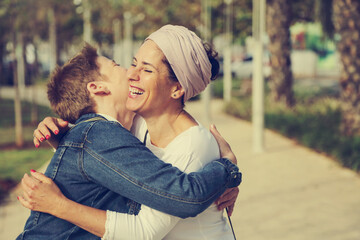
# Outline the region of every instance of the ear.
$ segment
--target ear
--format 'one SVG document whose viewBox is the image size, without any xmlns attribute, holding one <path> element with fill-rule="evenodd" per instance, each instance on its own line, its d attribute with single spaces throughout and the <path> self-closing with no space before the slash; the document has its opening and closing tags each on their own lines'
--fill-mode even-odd
<svg viewBox="0 0 360 240">
<path fill-rule="evenodd" d="M 106 84 L 102 81 L 92 81 L 94 82 L 89 82 L 87 85 L 87 89 L 90 93 L 92 95 L 107 95 L 111 93 L 111 92 L 108 88 Z"/>
<path fill-rule="evenodd" d="M 175 83 L 177 84 L 172 87 L 171 96 L 171 98 L 177 100 L 177 99 L 181 99 L 185 92 L 181 85 L 179 84 L 181 83 Z"/>
</svg>

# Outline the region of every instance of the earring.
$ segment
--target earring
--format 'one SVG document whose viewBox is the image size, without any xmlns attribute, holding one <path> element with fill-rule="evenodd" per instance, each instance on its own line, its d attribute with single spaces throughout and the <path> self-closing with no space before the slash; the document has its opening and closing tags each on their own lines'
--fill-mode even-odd
<svg viewBox="0 0 360 240">
<path fill-rule="evenodd" d="M 173 97 L 176 97 L 177 95 L 178 94 L 173 94 Z"/>
</svg>

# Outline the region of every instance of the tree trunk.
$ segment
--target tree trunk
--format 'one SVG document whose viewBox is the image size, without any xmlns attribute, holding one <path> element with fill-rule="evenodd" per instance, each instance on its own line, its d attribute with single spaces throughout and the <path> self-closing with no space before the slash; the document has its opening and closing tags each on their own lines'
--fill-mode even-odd
<svg viewBox="0 0 360 240">
<path fill-rule="evenodd" d="M 4 79 L 3 81 L 4 76 L 3 71 L 3 56 L 5 55 L 4 52 L 5 46 L 4 42 L 0 40 L 0 101 L 2 97 L 1 94 L 1 90 L 3 83 L 5 83 Z"/>
<path fill-rule="evenodd" d="M 90 45 L 92 42 L 92 31 L 91 18 L 92 14 L 91 5 L 89 1 L 90 0 L 83 0 L 83 14 L 84 28 L 83 37 L 84 41 L 89 43 Z"/>
<path fill-rule="evenodd" d="M 339 34 L 340 39 L 337 43 L 337 50 L 339 51 L 341 58 L 342 68 L 340 80 L 341 91 L 342 120 L 341 127 L 342 133 L 346 135 L 360 135 L 360 52 L 360 4 L 358 0 L 333 0 L 333 18 L 335 27 L 335 31 Z"/>
<path fill-rule="evenodd" d="M 34 62 L 32 65 L 31 84 L 31 122 L 33 125 L 37 124 L 38 120 L 38 111 L 37 98 L 37 94 L 36 81 L 39 75 L 39 71 L 38 50 L 38 46 L 40 39 L 37 35 L 36 37 L 35 35 L 33 43 L 34 47 L 34 51 L 35 57 Z"/>
<path fill-rule="evenodd" d="M 129 12 L 125 12 L 124 15 L 124 44 L 123 49 L 124 49 L 123 53 L 123 57 L 124 65 L 126 68 L 130 67 L 133 55 L 133 24 L 132 20 L 133 17 L 131 13 Z"/>
<path fill-rule="evenodd" d="M 117 18 L 113 20 L 113 24 L 114 42 L 114 46 L 113 53 L 114 51 L 113 59 L 118 63 L 121 65 L 124 65 L 122 59 L 122 44 L 121 39 L 122 41 L 121 32 L 121 22 L 119 18 Z"/>
<path fill-rule="evenodd" d="M 20 86 L 19 82 L 20 78 L 24 78 L 24 68 L 21 67 L 21 62 L 23 58 L 22 51 L 18 50 L 19 49 L 23 49 L 23 37 L 21 33 L 18 33 L 17 40 L 18 41 L 14 41 L 13 53 L 16 57 L 16 61 L 15 62 L 15 58 L 13 62 L 15 66 L 13 67 L 14 73 L 13 71 L 14 79 L 14 88 L 15 92 L 14 97 L 15 122 L 15 142 L 17 147 L 19 148 L 23 147 L 24 143 L 23 131 L 22 122 L 21 98 L 20 93 Z"/>
<path fill-rule="evenodd" d="M 271 57 L 272 72 L 270 78 L 269 85 L 271 92 L 271 98 L 277 102 L 281 102 L 290 107 L 295 104 L 294 94 L 292 89 L 293 83 L 293 77 L 291 69 L 291 61 L 290 57 L 291 53 L 290 26 L 292 18 L 291 7 L 291 0 L 268 0 L 267 3 L 267 28 L 266 26 L 267 33 L 270 39 L 269 46 Z"/>
<path fill-rule="evenodd" d="M 48 11 L 49 31 L 49 36 L 50 50 L 49 69 L 51 73 L 55 68 L 57 63 L 58 56 L 57 51 L 57 32 L 56 17 L 54 7 L 50 7 Z"/>
</svg>

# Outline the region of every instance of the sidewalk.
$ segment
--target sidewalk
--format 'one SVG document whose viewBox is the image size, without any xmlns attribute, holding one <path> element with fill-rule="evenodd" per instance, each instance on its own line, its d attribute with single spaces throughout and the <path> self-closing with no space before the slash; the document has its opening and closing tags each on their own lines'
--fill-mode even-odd
<svg viewBox="0 0 360 240">
<path fill-rule="evenodd" d="M 343 168 L 332 159 L 301 146 L 293 141 L 271 131 L 266 131 L 265 136 L 266 151 L 261 154 L 252 154 L 252 131 L 250 123 L 226 115 L 221 112 L 222 103 L 216 100 L 212 105 L 213 110 L 212 118 L 218 129 L 230 143 L 238 159 L 238 164 L 243 173 L 243 182 L 240 187 L 240 192 L 232 219 L 237 238 L 245 240 L 360 240 L 360 176 L 350 170 Z M 196 103 L 189 105 L 189 110 L 195 118 L 201 121 L 202 106 Z"/>
<path fill-rule="evenodd" d="M 238 164 L 243 173 L 243 182 L 240 188 L 240 192 L 235 211 L 232 217 L 237 239 L 252 240 L 360 240 L 360 176 L 352 171 L 343 168 L 333 160 L 297 144 L 293 141 L 283 137 L 271 131 L 266 131 L 265 136 L 266 151 L 261 154 L 253 154 L 251 143 L 252 130 L 250 123 L 228 116 L 221 112 L 222 101 L 214 100 L 212 104 L 212 113 L 213 121 L 219 130 L 231 145 L 238 159 Z M 0 240 L 14 239 L 21 231 L 29 212 L 23 208 L 16 200 L 16 194 L 12 193 L 8 204 L 0 208 Z M 203 116 L 204 111 L 201 101 L 187 103 L 187 109 L 199 122 L 204 122 Z"/>
</svg>

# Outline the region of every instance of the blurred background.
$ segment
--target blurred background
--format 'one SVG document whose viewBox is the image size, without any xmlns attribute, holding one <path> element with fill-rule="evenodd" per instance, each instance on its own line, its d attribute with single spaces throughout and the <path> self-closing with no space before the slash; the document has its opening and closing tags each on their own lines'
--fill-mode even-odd
<svg viewBox="0 0 360 240">
<path fill-rule="evenodd" d="M 259 136 L 256 144 L 260 144 L 257 151 L 264 152 L 261 134 L 264 128 L 271 129 L 317 152 L 330 157 L 334 161 L 356 173 L 360 170 L 360 66 L 360 2 L 355 0 L 181 0 L 32 0 L 0 0 L 0 202 L 6 197 L 8 192 L 18 183 L 24 172 L 39 168 L 53 155 L 47 147 L 35 150 L 32 144 L 32 134 L 39 121 L 52 114 L 46 97 L 46 83 L 50 73 L 57 64 L 61 65 L 78 51 L 85 41 L 97 47 L 100 54 L 113 59 L 123 66 L 128 67 L 135 52 L 149 34 L 166 24 L 182 25 L 197 33 L 203 39 L 213 44 L 219 53 L 220 69 L 219 77 L 201 97 L 203 115 L 211 122 L 210 99 L 221 99 L 221 108 L 225 113 L 247 121 L 259 119 L 258 130 Z"/>
</svg>

